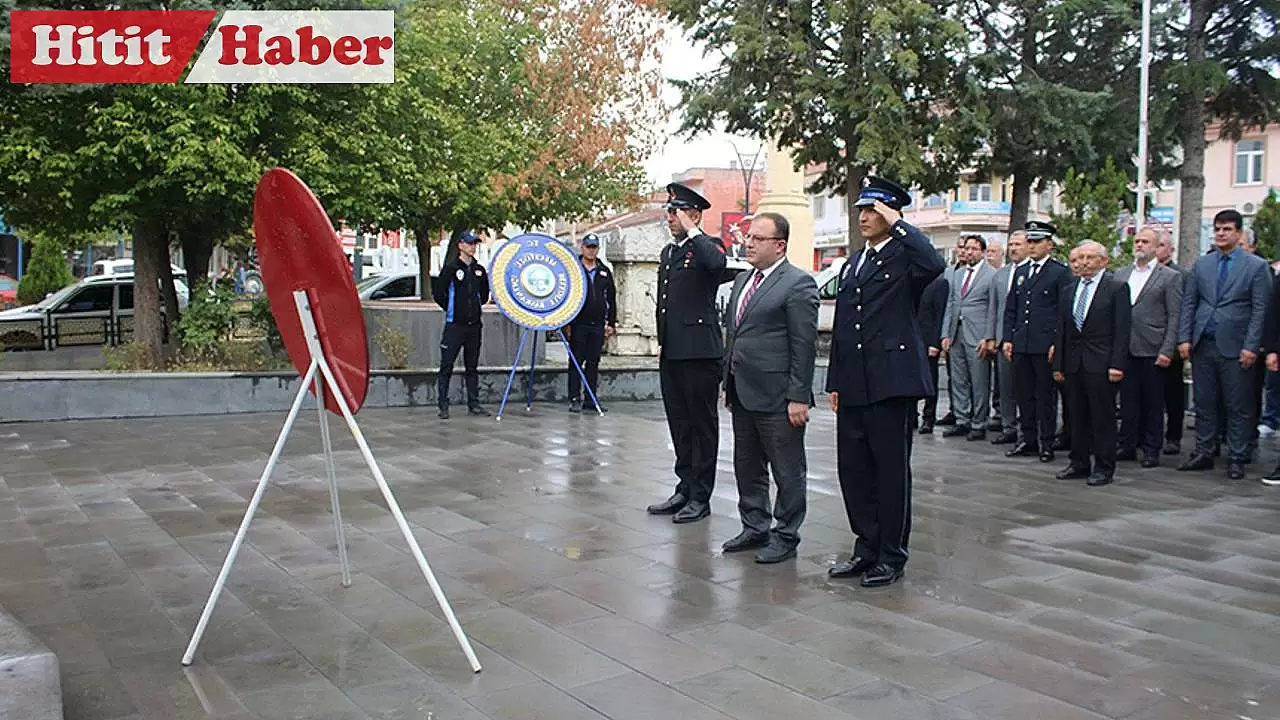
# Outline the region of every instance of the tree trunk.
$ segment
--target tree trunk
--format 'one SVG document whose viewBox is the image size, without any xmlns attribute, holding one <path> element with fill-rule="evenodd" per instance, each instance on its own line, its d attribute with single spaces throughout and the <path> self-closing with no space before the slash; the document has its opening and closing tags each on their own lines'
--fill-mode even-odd
<svg viewBox="0 0 1280 720">
<path fill-rule="evenodd" d="M 148 367 L 159 369 L 163 355 L 163 332 L 159 281 L 160 271 L 158 260 L 162 253 L 157 251 L 157 246 L 163 247 L 168 243 L 162 222 L 152 219 L 139 219 L 133 226 L 134 279 L 134 340 L 141 350 L 141 362 Z"/>
<path fill-rule="evenodd" d="M 1201 225 L 1205 181 L 1203 173 L 1206 147 L 1205 130 L 1207 117 L 1206 100 L 1207 89 L 1200 79 L 1204 74 L 1198 71 L 1206 56 L 1206 42 L 1205 29 L 1214 3 L 1210 0 L 1192 0 L 1186 39 L 1187 64 L 1191 69 L 1187 76 L 1191 85 L 1183 89 L 1182 105 L 1181 138 L 1183 157 L 1180 173 L 1180 197 L 1179 230 L 1176 260 L 1180 265 L 1189 266 L 1200 253 Z"/>
<path fill-rule="evenodd" d="M 158 243 L 156 248 L 158 255 L 157 261 L 160 274 L 160 282 L 161 294 L 164 311 L 165 324 L 164 343 L 172 343 L 175 336 L 174 329 L 180 317 L 179 305 L 177 300 L 168 242 L 168 232 L 164 231 L 164 243 Z"/>
<path fill-rule="evenodd" d="M 209 269 L 214 243 L 213 238 L 197 230 L 188 229 L 181 231 L 180 241 L 182 245 L 185 267 L 191 289 L 194 292 L 198 286 L 206 284 L 209 279 Z"/>
<path fill-rule="evenodd" d="M 845 200 L 847 205 L 848 239 L 848 256 L 851 257 L 865 245 L 865 240 L 862 236 L 859 224 L 859 210 L 854 204 L 859 197 L 867 171 L 865 167 L 858 165 L 851 165 L 847 172 L 845 184 Z"/>
<path fill-rule="evenodd" d="M 1032 185 L 1035 179 L 1030 171 L 1023 169 L 1015 169 L 1013 173 L 1013 183 L 1008 232 L 1023 228 L 1028 220 Z"/>
<path fill-rule="evenodd" d="M 420 221 L 414 225 L 415 240 L 420 268 L 421 300 L 429 302 L 433 301 L 431 282 L 431 256 L 433 228 L 428 227 L 428 223 Z"/>
</svg>

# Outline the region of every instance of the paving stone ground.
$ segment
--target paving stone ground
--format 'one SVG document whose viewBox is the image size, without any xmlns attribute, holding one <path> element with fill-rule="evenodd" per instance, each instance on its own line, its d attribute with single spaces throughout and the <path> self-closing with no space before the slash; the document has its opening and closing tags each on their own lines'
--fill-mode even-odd
<svg viewBox="0 0 1280 720">
<path fill-rule="evenodd" d="M 1189 474 L 1122 464 L 1117 484 L 1099 489 L 1051 477 L 1063 465 L 1006 459 L 990 444 L 925 436 L 916 444 L 913 553 L 903 584 L 878 591 L 826 579 L 825 568 L 848 552 L 851 541 L 834 471 L 834 418 L 818 408 L 809 434 L 810 504 L 798 560 L 766 568 L 718 549 L 738 528 L 729 442 L 721 442 L 719 480 L 710 521 L 680 527 L 642 511 L 671 490 L 671 459 L 660 403 L 618 403 L 605 418 L 569 415 L 553 405 L 511 408 L 502 422 L 459 415 L 443 424 L 427 409 L 370 411 L 359 419 L 414 530 L 486 668 L 472 675 L 350 439 L 335 425 L 340 483 L 355 584 L 341 588 L 315 410 L 304 412 L 192 668 L 181 668 L 180 658 L 283 419 L 280 414 L 0 426 L 0 602 L 60 656 L 67 720 L 397 720 L 730 718 L 903 720 L 1280 719 L 1280 489 L 1225 480 L 1223 471 Z M 1275 460 L 1268 447 L 1254 473 Z"/>
</svg>

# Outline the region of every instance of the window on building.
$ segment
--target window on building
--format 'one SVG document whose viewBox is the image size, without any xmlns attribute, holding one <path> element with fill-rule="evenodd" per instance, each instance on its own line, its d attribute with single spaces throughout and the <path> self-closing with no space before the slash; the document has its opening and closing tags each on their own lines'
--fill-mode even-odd
<svg viewBox="0 0 1280 720">
<path fill-rule="evenodd" d="M 946 193 L 935 193 L 924 198 L 922 205 L 925 208 L 935 208 L 944 207 L 946 204 Z"/>
<path fill-rule="evenodd" d="M 992 198 L 992 185 L 989 183 L 973 183 L 968 186 L 968 201 L 973 202 L 990 202 Z"/>
<path fill-rule="evenodd" d="M 1054 193 L 1050 187 L 1047 187 L 1039 193 L 1037 197 L 1037 209 L 1043 212 L 1050 212 L 1053 208 Z"/>
<path fill-rule="evenodd" d="M 813 214 L 815 220 L 819 220 L 824 217 L 825 211 L 826 197 L 819 195 L 815 195 L 812 200 Z"/>
<path fill-rule="evenodd" d="M 1248 185 L 1261 184 L 1263 180 L 1263 169 L 1264 145 L 1263 140 L 1241 140 L 1236 146 L 1235 185 Z"/>
</svg>

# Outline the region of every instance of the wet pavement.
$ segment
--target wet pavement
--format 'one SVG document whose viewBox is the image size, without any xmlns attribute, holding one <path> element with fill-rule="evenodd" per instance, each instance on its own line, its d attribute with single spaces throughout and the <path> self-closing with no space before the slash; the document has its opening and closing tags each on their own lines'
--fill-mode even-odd
<svg viewBox="0 0 1280 720">
<path fill-rule="evenodd" d="M 827 579 L 824 570 L 852 547 L 834 471 L 834 418 L 819 408 L 809 434 L 810 502 L 799 559 L 774 566 L 755 566 L 749 554 L 723 556 L 719 544 L 739 531 L 728 441 L 722 441 L 719 482 L 710 521 L 677 526 L 642 509 L 670 492 L 671 458 L 660 403 L 618 403 L 605 418 L 570 415 L 551 405 L 510 408 L 504 421 L 459 416 L 444 424 L 428 409 L 370 411 L 359 418 L 399 501 L 486 668 L 473 676 L 350 438 L 334 425 L 354 585 L 342 589 L 315 412 L 304 412 L 192 667 L 178 663 L 283 418 L 275 415 L 0 426 L 0 603 L 59 654 L 67 720 L 419 719 L 859 718 L 865 720 L 1275 719 L 1280 711 L 1280 492 L 1250 480 L 1228 484 L 1222 471 L 1187 474 L 1122 464 L 1116 485 L 1097 489 L 1051 477 L 1063 465 L 1006 459 L 990 444 L 928 436 L 916 442 L 914 532 L 905 582 L 879 591 Z"/>
</svg>

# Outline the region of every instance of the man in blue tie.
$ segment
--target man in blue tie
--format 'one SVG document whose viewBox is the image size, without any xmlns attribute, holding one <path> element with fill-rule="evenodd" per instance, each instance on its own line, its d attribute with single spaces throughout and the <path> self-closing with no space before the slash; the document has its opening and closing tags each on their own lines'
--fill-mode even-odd
<svg viewBox="0 0 1280 720">
<path fill-rule="evenodd" d="M 1242 248 L 1243 218 L 1236 210 L 1223 210 L 1214 217 L 1214 248 L 1197 260 L 1185 282 L 1179 331 L 1179 354 L 1185 359 L 1191 359 L 1196 425 L 1196 446 L 1191 457 L 1177 469 L 1184 471 L 1212 470 L 1218 446 L 1220 422 L 1227 422 L 1228 479 L 1242 479 L 1249 454 L 1256 389 L 1253 367 L 1259 361 L 1265 317 L 1271 288 L 1271 275 L 1266 261 Z M 1225 409 L 1226 418 L 1219 417 L 1220 402 Z"/>
</svg>

